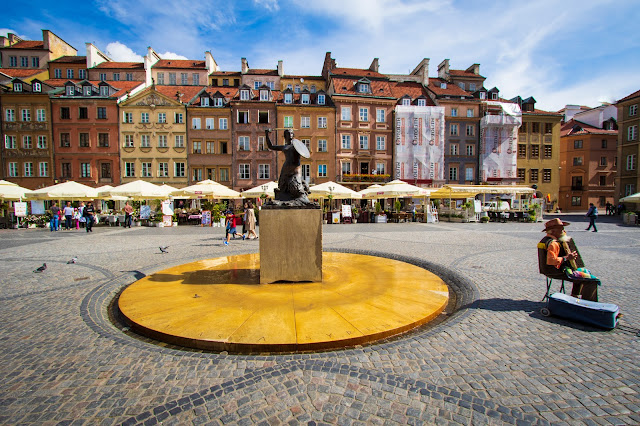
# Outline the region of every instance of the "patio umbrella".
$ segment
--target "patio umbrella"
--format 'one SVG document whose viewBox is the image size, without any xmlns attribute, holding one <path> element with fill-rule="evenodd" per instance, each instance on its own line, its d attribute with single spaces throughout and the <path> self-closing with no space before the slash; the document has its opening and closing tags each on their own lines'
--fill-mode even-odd
<svg viewBox="0 0 640 426">
<path fill-rule="evenodd" d="M 108 197 L 113 196 L 119 196 L 129 198 L 135 200 L 162 199 L 167 198 L 166 194 L 159 186 L 149 182 L 141 180 L 136 180 L 101 192 L 100 196 Z"/>
<path fill-rule="evenodd" d="M 359 193 L 339 184 L 332 181 L 327 182 L 310 187 L 310 191 L 309 198 L 327 198 L 330 196 L 335 199 L 359 199 L 363 197 Z"/>
<path fill-rule="evenodd" d="M 621 198 L 620 197 L 620 202 L 639 203 L 640 203 L 640 192 Z"/>
<path fill-rule="evenodd" d="M 434 190 L 430 189 L 427 189 L 412 185 L 401 180 L 395 180 L 383 185 L 376 193 L 377 196 L 372 198 L 395 198 L 416 197 L 427 196 Z"/>
<path fill-rule="evenodd" d="M 160 186 L 160 188 L 165 194 L 166 192 L 166 197 L 169 197 L 171 193 L 177 190 L 178 189 L 174 187 L 166 184 L 164 184 Z"/>
<path fill-rule="evenodd" d="M 378 191 L 382 188 L 382 186 L 378 184 L 373 184 L 366 188 L 359 191 L 361 197 L 367 199 L 371 199 L 378 198 L 377 195 Z"/>
<path fill-rule="evenodd" d="M 22 187 L 14 183 L 4 180 L 0 180 L 0 199 L 12 201 L 18 201 L 26 197 L 25 196 L 33 191 Z"/>
<path fill-rule="evenodd" d="M 274 181 L 269 182 L 255 187 L 242 192 L 241 195 L 244 198 L 260 198 L 264 194 L 271 198 L 275 197 L 274 190 L 278 187 L 278 183 Z"/>
<path fill-rule="evenodd" d="M 210 180 L 205 180 L 193 185 L 173 191 L 171 194 L 174 197 L 196 198 L 219 199 L 230 199 L 241 198 L 240 193 L 229 188 L 217 182 Z"/>
<path fill-rule="evenodd" d="M 39 189 L 33 191 L 27 195 L 27 199 L 34 200 L 93 200 L 98 198 L 98 192 L 95 188 L 73 181 L 68 181 L 62 183 Z"/>
</svg>

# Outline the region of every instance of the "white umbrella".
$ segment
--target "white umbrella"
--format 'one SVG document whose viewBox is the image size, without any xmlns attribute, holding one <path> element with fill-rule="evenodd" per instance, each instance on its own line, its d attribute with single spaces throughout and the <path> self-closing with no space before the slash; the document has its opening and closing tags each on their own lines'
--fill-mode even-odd
<svg viewBox="0 0 640 426">
<path fill-rule="evenodd" d="M 198 198 L 219 199 L 228 199 L 241 198 L 240 193 L 229 188 L 217 182 L 210 180 L 205 180 L 193 185 L 174 191 L 170 194 L 174 197 Z"/>
<path fill-rule="evenodd" d="M 360 191 L 359 192 L 362 198 L 369 199 L 378 198 L 377 196 L 378 190 L 379 192 L 382 187 L 383 186 L 378 184 L 374 184 Z"/>
<path fill-rule="evenodd" d="M 640 192 L 621 198 L 620 197 L 620 202 L 639 203 L 640 203 Z"/>
<path fill-rule="evenodd" d="M 275 197 L 274 190 L 278 187 L 278 183 L 274 181 L 269 182 L 255 187 L 242 192 L 241 195 L 244 198 L 258 198 L 265 194 L 271 198 Z"/>
<path fill-rule="evenodd" d="M 432 190 L 423 188 L 409 184 L 401 180 L 395 180 L 385 184 L 375 193 L 376 197 L 366 197 L 369 198 L 398 198 L 413 197 L 428 196 Z"/>
<path fill-rule="evenodd" d="M 327 182 L 310 187 L 310 191 L 309 198 L 327 198 L 330 196 L 335 199 L 358 199 L 362 198 L 359 193 L 339 184 L 332 181 Z"/>
<path fill-rule="evenodd" d="M 0 180 L 0 199 L 12 201 L 17 201 L 25 198 L 25 195 L 31 193 L 32 191 L 28 189 L 21 187 L 14 183 L 4 180 Z"/>
<path fill-rule="evenodd" d="M 113 196 L 119 196 L 129 198 L 136 200 L 161 199 L 167 198 L 166 194 L 159 186 L 149 182 L 141 180 L 136 180 L 102 192 L 99 195 L 108 197 Z"/>
<path fill-rule="evenodd" d="M 98 192 L 95 188 L 73 181 L 69 181 L 35 190 L 28 194 L 27 198 L 31 200 L 92 200 L 98 198 Z"/>
<path fill-rule="evenodd" d="M 167 197 L 173 192 L 177 190 L 178 189 L 174 187 L 166 184 L 164 184 L 160 186 L 160 189 L 165 193 Z"/>
</svg>

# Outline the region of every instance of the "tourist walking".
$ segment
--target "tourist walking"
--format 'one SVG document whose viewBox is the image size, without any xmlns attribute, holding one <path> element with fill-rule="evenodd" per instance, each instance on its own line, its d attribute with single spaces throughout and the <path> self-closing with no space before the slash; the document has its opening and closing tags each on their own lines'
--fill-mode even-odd
<svg viewBox="0 0 640 426">
<path fill-rule="evenodd" d="M 589 226 L 586 229 L 587 231 L 591 229 L 592 226 L 593 228 L 593 232 L 597 232 L 597 230 L 595 222 L 597 218 L 598 214 L 598 210 L 592 202 L 588 205 L 590 206 L 588 211 L 586 215 L 589 218 L 590 222 Z"/>
<path fill-rule="evenodd" d="M 88 201 L 87 205 L 84 209 L 84 216 L 86 220 L 86 232 L 92 232 L 92 227 L 94 223 L 95 217 L 95 209 L 93 206 L 92 201 Z"/>
<path fill-rule="evenodd" d="M 236 217 L 233 212 L 229 210 L 226 215 L 226 239 L 223 244 L 229 246 L 229 242 L 232 234 L 233 234 L 235 240 L 236 234 L 237 236 L 236 223 Z"/>
<path fill-rule="evenodd" d="M 245 211 L 245 225 L 247 232 L 246 238 L 251 239 L 258 239 L 258 236 L 255 231 L 256 225 L 256 218 L 254 209 L 253 204 L 249 202 Z M 245 239 L 245 235 L 243 234 L 242 238 Z M 252 234 L 255 238 L 250 238 Z"/>
<path fill-rule="evenodd" d="M 74 210 L 72 206 L 70 201 L 69 200 L 64 208 L 63 214 L 65 218 L 65 230 L 71 230 L 73 217 Z"/>
<path fill-rule="evenodd" d="M 86 217 L 84 215 L 84 211 L 85 205 L 83 201 L 81 201 L 78 208 L 79 221 L 79 225 L 81 228 L 85 228 L 86 221 Z"/>
<path fill-rule="evenodd" d="M 50 223 L 50 226 L 51 232 L 56 231 L 58 231 L 59 221 L 59 217 L 60 209 L 54 201 L 51 207 L 50 211 L 52 215 Z"/>
<path fill-rule="evenodd" d="M 129 203 L 128 201 L 127 201 L 124 208 L 123 209 L 125 213 L 125 218 L 124 227 L 127 228 L 127 227 L 131 228 L 132 218 L 133 208 Z"/>
</svg>

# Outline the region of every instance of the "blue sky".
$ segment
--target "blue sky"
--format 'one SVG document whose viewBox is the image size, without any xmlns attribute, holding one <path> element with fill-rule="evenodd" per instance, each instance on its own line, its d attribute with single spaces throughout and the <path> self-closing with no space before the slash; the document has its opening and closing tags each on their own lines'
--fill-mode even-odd
<svg viewBox="0 0 640 426">
<path fill-rule="evenodd" d="M 320 75 L 326 51 L 330 51 L 340 67 L 367 68 L 375 57 L 379 58 L 381 73 L 408 73 L 425 57 L 430 58 L 430 76 L 436 76 L 438 63 L 448 57 L 452 69 L 463 69 L 478 62 L 487 88 L 498 87 L 505 98 L 534 96 L 538 108 L 556 111 L 568 103 L 595 107 L 604 101 L 612 102 L 640 89 L 640 0 L 572 0 L 498 1 L 454 0 L 202 0 L 187 2 L 155 0 L 118 0 L 73 2 L 49 1 L 11 2 L 4 6 L 0 22 L 0 35 L 10 31 L 28 39 L 41 40 L 41 29 L 50 29 L 85 55 L 85 42 L 92 42 L 115 60 L 140 60 L 150 45 L 163 57 L 204 59 L 204 51 L 210 50 L 222 70 L 239 71 L 241 57 L 246 57 L 251 68 L 276 68 L 278 60 L 283 59 L 285 74 Z"/>
</svg>

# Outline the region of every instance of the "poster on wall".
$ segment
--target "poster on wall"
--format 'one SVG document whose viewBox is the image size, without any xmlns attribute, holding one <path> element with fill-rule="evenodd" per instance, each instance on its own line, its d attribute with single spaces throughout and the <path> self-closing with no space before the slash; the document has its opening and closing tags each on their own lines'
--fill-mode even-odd
<svg viewBox="0 0 640 426">
<path fill-rule="evenodd" d="M 30 202 L 31 204 L 31 214 L 36 215 L 40 215 L 45 214 L 44 201 L 42 200 L 34 200 Z"/>
<path fill-rule="evenodd" d="M 201 222 L 201 226 L 210 226 L 212 225 L 211 218 L 211 211 L 203 211 L 202 213 Z"/>
<path fill-rule="evenodd" d="M 149 219 L 151 210 L 149 205 L 142 205 L 140 208 L 140 219 Z"/>
<path fill-rule="evenodd" d="M 173 216 L 171 215 L 163 215 L 163 219 L 162 222 L 165 228 L 166 227 L 171 227 L 173 223 Z"/>
<path fill-rule="evenodd" d="M 174 210 L 172 201 L 170 200 L 165 200 L 163 201 L 162 202 L 162 211 L 163 215 L 172 215 L 174 214 Z"/>
<path fill-rule="evenodd" d="M 426 180 L 437 181 L 442 181 L 444 177 L 444 137 L 445 124 L 443 107 L 395 106 L 396 115 L 394 148 L 396 161 L 395 169 L 396 173 L 395 178 L 409 181 L 413 180 L 422 181 Z"/>
<path fill-rule="evenodd" d="M 487 115 L 482 118 L 480 126 L 480 160 L 482 167 L 482 181 L 513 180 L 517 178 L 517 145 L 518 129 L 522 123 L 520 107 L 516 104 L 496 102 L 487 102 L 489 107 L 498 108 L 500 112 L 498 115 Z"/>
<path fill-rule="evenodd" d="M 27 215 L 27 203 L 25 202 L 14 202 L 14 215 L 17 217 L 26 217 Z"/>
</svg>

